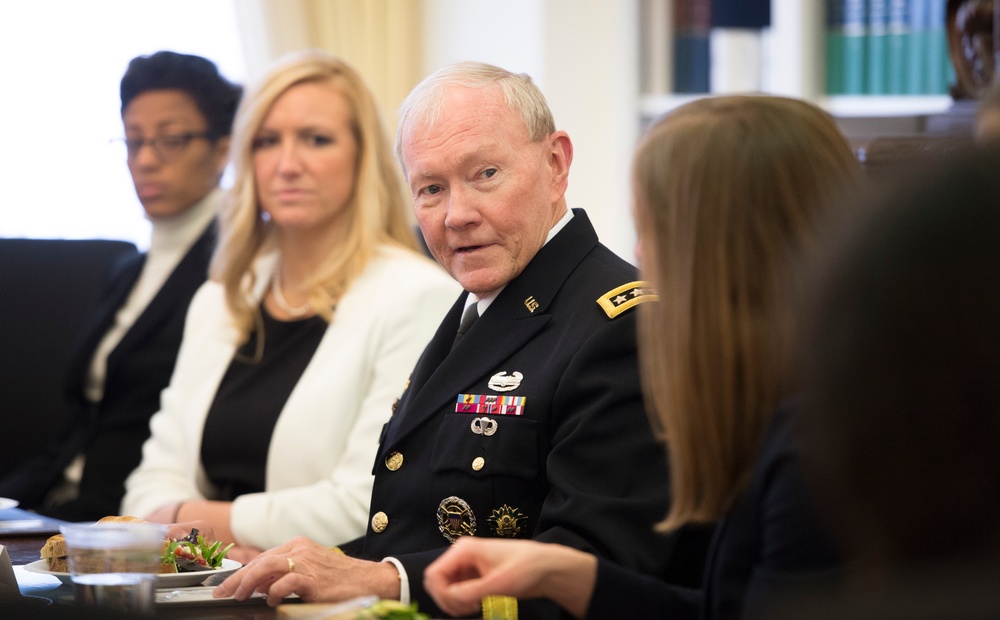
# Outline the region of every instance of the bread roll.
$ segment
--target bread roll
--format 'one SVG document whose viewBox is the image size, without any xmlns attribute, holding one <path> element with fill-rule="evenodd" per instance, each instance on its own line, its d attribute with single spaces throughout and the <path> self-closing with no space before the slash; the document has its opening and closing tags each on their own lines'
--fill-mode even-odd
<svg viewBox="0 0 1000 620">
<path fill-rule="evenodd" d="M 48 539 L 43 547 L 40 551 L 40 557 L 46 560 L 48 569 L 53 572 L 69 572 L 66 544 L 65 537 L 61 534 L 56 534 Z M 106 516 L 96 523 L 147 523 L 147 521 L 131 516 Z"/>
<path fill-rule="evenodd" d="M 97 521 L 98 524 L 105 523 L 148 523 L 146 520 L 132 516 L 106 516 Z"/>
<path fill-rule="evenodd" d="M 69 572 L 66 545 L 64 536 L 61 534 L 56 534 L 48 539 L 40 552 L 40 557 L 46 560 L 48 569 L 53 572 Z"/>
</svg>

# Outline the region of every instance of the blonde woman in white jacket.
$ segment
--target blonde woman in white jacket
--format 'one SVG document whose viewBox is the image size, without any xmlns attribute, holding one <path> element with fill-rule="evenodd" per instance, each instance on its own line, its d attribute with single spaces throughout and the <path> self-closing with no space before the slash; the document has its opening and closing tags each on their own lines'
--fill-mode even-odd
<svg viewBox="0 0 1000 620">
<path fill-rule="evenodd" d="M 200 289 L 190 308 L 175 372 L 151 424 L 152 435 L 143 448 L 143 461 L 127 480 L 122 512 L 161 522 L 206 521 L 217 539 L 238 543 L 229 556 L 245 562 L 259 551 L 301 534 L 333 546 L 365 532 L 378 436 L 418 356 L 461 289 L 442 269 L 419 253 L 407 215 L 410 203 L 372 96 L 356 72 L 337 58 L 315 51 L 284 59 L 243 100 L 233 133 L 234 186 L 220 220 L 220 243 L 212 265 L 212 279 Z"/>
</svg>

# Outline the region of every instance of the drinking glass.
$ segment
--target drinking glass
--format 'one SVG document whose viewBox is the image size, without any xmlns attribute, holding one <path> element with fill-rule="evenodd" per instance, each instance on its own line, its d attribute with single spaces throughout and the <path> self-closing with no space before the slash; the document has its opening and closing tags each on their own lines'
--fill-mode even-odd
<svg viewBox="0 0 1000 620">
<path fill-rule="evenodd" d="M 60 530 L 66 539 L 68 562 L 77 602 L 86 605 L 126 613 L 153 614 L 155 601 L 155 583 L 167 528 L 162 524 L 120 523 L 107 523 L 90 525 L 75 524 L 61 526 Z"/>
</svg>

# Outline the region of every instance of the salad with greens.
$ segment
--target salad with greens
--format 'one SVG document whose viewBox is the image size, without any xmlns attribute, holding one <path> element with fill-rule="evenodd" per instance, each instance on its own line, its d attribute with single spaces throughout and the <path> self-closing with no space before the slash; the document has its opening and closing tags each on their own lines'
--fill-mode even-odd
<svg viewBox="0 0 1000 620">
<path fill-rule="evenodd" d="M 161 573 L 170 573 L 204 571 L 217 569 L 222 566 L 222 562 L 228 552 L 235 544 L 231 543 L 223 548 L 221 540 L 210 544 L 199 533 L 198 528 L 192 528 L 190 534 L 180 539 L 169 538 L 165 540 L 161 559 Z"/>
<path fill-rule="evenodd" d="M 408 605 L 405 605 L 398 601 L 388 600 L 381 600 L 361 612 L 357 616 L 357 620 L 431 620 L 428 615 L 417 611 L 417 605 L 415 602 Z"/>
</svg>

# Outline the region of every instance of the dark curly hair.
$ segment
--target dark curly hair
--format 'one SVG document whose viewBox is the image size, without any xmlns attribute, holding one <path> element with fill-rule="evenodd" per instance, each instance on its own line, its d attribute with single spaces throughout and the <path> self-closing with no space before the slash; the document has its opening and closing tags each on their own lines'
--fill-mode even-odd
<svg viewBox="0 0 1000 620">
<path fill-rule="evenodd" d="M 243 92 L 242 87 L 229 81 L 222 76 L 214 63 L 202 57 L 168 51 L 160 51 L 150 55 L 137 57 L 131 60 L 120 84 L 121 110 L 123 115 L 130 102 L 144 92 L 154 90 L 181 90 L 191 97 L 208 124 L 208 129 L 215 138 L 230 135 L 235 114 Z"/>
</svg>

